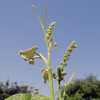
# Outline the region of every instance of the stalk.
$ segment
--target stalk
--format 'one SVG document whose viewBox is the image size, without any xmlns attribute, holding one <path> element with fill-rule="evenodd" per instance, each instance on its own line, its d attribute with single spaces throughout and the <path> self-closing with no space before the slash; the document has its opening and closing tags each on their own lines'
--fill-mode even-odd
<svg viewBox="0 0 100 100">
<path fill-rule="evenodd" d="M 60 82 L 58 80 L 58 90 L 59 96 L 59 100 L 61 100 L 61 93 L 60 86 Z"/>
<path fill-rule="evenodd" d="M 46 63 L 48 71 L 49 83 L 50 92 L 51 100 L 54 100 L 54 94 L 53 87 L 52 76 L 50 64 L 50 48 L 48 44 L 47 36 L 46 36 L 45 23 L 46 12 L 47 8 L 47 4 L 46 3 L 45 15 L 44 16 L 44 20 L 43 25 L 40 19 L 39 15 L 35 6 L 33 4 L 32 6 L 34 7 L 37 14 L 37 16 L 41 25 L 44 32 L 45 37 L 45 41 L 47 45 L 48 53 L 48 61 L 45 60 L 44 57 L 42 57 L 43 59 Z"/>
<path fill-rule="evenodd" d="M 50 48 L 48 48 L 48 66 L 47 64 L 48 72 L 49 82 L 49 86 L 50 90 L 51 100 L 54 100 L 54 94 L 53 87 L 52 76 L 50 64 Z"/>
</svg>

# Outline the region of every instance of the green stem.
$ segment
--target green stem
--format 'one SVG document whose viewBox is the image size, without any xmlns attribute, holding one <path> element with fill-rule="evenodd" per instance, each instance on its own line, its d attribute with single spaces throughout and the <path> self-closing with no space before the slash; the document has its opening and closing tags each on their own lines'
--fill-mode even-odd
<svg viewBox="0 0 100 100">
<path fill-rule="evenodd" d="M 44 17 L 43 24 L 45 29 L 45 20 L 47 8 L 47 2 L 46 5 Z"/>
<path fill-rule="evenodd" d="M 46 34 L 45 27 L 42 27 L 45 35 L 45 39 L 47 46 L 48 49 L 49 47 L 48 42 Z"/>
<path fill-rule="evenodd" d="M 66 85 L 67 87 L 69 85 L 74 75 L 77 70 L 77 68 L 73 73 L 70 79 Z"/>
<path fill-rule="evenodd" d="M 41 21 L 37 10 L 35 6 L 33 4 L 32 6 L 34 7 L 37 14 L 37 16 L 41 26 L 42 26 L 43 32 L 44 30 L 45 39 L 47 46 L 48 47 L 49 47 L 48 44 L 46 33 L 45 29 L 45 25 L 44 27 L 45 23 L 45 19 L 44 19 L 44 26 Z M 45 18 L 46 14 L 45 14 L 44 18 Z M 46 11 L 44 12 L 46 13 Z M 47 9 L 47 8 L 46 7 L 46 9 Z"/>
<path fill-rule="evenodd" d="M 67 100 L 66 97 L 66 91 L 64 91 L 63 96 L 63 100 Z"/>
<path fill-rule="evenodd" d="M 49 82 L 49 86 L 50 90 L 51 100 L 54 100 L 54 94 L 53 87 L 52 76 L 50 64 L 50 48 L 48 48 L 48 65 L 47 66 L 48 70 Z"/>
<path fill-rule="evenodd" d="M 61 100 L 61 93 L 60 86 L 60 82 L 58 80 L 58 90 L 59 96 L 59 100 Z"/>
<path fill-rule="evenodd" d="M 48 62 L 46 58 L 41 54 L 38 55 L 44 60 L 44 61 L 47 67 L 48 63 Z"/>
<path fill-rule="evenodd" d="M 42 59 L 43 59 L 47 66 L 48 70 L 49 84 L 50 91 L 51 99 L 52 100 L 54 100 L 54 93 L 53 88 L 52 75 L 50 65 L 50 48 L 48 44 L 47 35 L 46 37 L 47 33 L 46 35 L 45 24 L 45 19 L 46 15 L 47 5 L 46 6 L 44 18 L 44 20 L 43 25 L 40 19 L 39 15 L 35 6 L 33 4 L 32 6 L 34 7 L 38 17 L 40 23 L 44 32 L 45 37 L 45 41 L 47 45 L 48 53 L 48 61 L 41 55 L 40 55 Z"/>
</svg>

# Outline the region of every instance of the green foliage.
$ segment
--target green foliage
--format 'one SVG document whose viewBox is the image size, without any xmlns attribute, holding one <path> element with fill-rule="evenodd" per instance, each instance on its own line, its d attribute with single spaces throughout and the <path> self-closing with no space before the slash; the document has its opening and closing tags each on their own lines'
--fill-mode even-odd
<svg viewBox="0 0 100 100">
<path fill-rule="evenodd" d="M 36 94 L 31 94 L 33 95 L 29 94 L 24 94 L 26 93 L 22 94 L 24 93 L 18 93 L 20 94 L 16 94 L 4 100 L 51 100 L 49 98 L 42 95 Z"/>
<path fill-rule="evenodd" d="M 34 93 L 38 94 L 38 89 L 34 89 L 33 87 L 30 87 L 26 85 L 19 86 L 17 82 L 14 82 L 10 83 L 8 79 L 5 84 L 2 82 L 0 84 L 0 100 L 4 100 L 5 98 L 9 98 L 8 97 L 17 93 L 30 93 L 28 94 Z"/>
<path fill-rule="evenodd" d="M 100 100 L 100 80 L 97 80 L 96 76 L 94 76 L 91 74 L 85 79 L 77 79 L 72 82 L 74 83 L 71 83 L 68 87 L 64 87 L 64 85 L 61 89 L 62 93 L 62 97 L 65 90 L 65 99 L 63 100 Z"/>
</svg>

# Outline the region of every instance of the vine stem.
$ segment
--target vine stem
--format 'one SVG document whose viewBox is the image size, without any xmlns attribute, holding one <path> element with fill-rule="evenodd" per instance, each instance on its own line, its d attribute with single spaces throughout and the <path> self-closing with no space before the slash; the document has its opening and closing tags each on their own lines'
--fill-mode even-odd
<svg viewBox="0 0 100 100">
<path fill-rule="evenodd" d="M 60 86 L 60 82 L 58 80 L 58 90 L 59 96 L 59 100 L 61 100 L 61 93 Z"/>
</svg>

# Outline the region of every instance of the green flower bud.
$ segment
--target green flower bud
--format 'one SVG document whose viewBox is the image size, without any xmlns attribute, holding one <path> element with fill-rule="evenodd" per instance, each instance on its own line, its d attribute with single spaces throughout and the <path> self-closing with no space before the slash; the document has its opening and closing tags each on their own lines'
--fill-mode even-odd
<svg viewBox="0 0 100 100">
<path fill-rule="evenodd" d="M 53 39 L 52 33 L 49 37 L 50 43 Z"/>
<path fill-rule="evenodd" d="M 64 76 L 68 73 L 65 71 L 63 71 L 62 74 Z"/>
<path fill-rule="evenodd" d="M 76 48 L 74 47 L 75 45 L 75 41 L 74 41 L 69 45 L 73 48 Z"/>
<path fill-rule="evenodd" d="M 61 61 L 60 64 L 64 66 L 68 65 L 64 62 L 62 61 Z"/>
<path fill-rule="evenodd" d="M 63 59 L 64 61 L 69 60 L 69 57 L 63 57 Z"/>
<path fill-rule="evenodd" d="M 75 45 L 76 42 L 74 40 L 71 44 L 71 45 Z"/>
<path fill-rule="evenodd" d="M 47 31 L 49 35 L 51 34 L 53 30 L 49 30 L 49 28 Z"/>
<path fill-rule="evenodd" d="M 67 50 L 66 52 L 66 56 L 70 56 L 70 54 L 71 52 Z"/>
<path fill-rule="evenodd" d="M 65 55 L 64 53 L 64 57 L 67 57 L 66 53 Z"/>
<path fill-rule="evenodd" d="M 60 70 L 61 67 L 59 66 L 57 66 L 57 70 Z"/>
<path fill-rule="evenodd" d="M 57 79 L 57 75 L 54 73 L 52 73 L 52 77 L 55 79 Z"/>
<path fill-rule="evenodd" d="M 49 36 L 50 35 L 46 34 L 47 38 L 49 38 Z"/>
<path fill-rule="evenodd" d="M 53 43 L 51 47 L 52 48 L 57 46 L 57 43 Z"/>
<path fill-rule="evenodd" d="M 67 62 L 66 64 L 64 61 L 63 66 L 67 66 Z"/>
<path fill-rule="evenodd" d="M 53 30 L 51 26 L 49 26 L 49 30 L 53 31 L 51 30 Z"/>
<path fill-rule="evenodd" d="M 70 45 L 68 48 L 69 51 L 73 49 L 72 48 Z"/>
<path fill-rule="evenodd" d="M 59 66 L 57 66 L 57 72 L 58 76 L 62 76 L 61 75 L 62 68 Z"/>
<path fill-rule="evenodd" d="M 61 61 L 60 64 L 63 65 L 63 61 Z"/>
<path fill-rule="evenodd" d="M 56 23 L 57 22 L 53 22 L 49 25 L 52 27 L 54 27 L 54 26 Z"/>
<path fill-rule="evenodd" d="M 57 43 L 54 43 L 54 46 L 57 46 Z"/>
<path fill-rule="evenodd" d="M 77 48 L 77 45 L 75 43 L 74 48 Z"/>
</svg>

